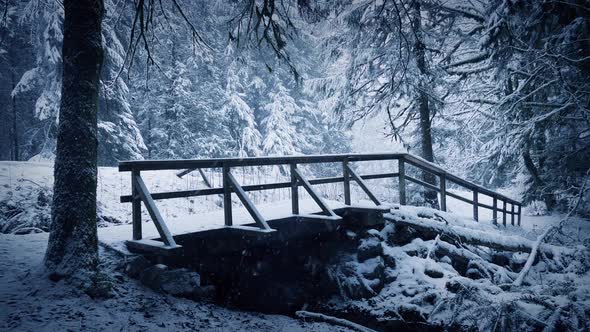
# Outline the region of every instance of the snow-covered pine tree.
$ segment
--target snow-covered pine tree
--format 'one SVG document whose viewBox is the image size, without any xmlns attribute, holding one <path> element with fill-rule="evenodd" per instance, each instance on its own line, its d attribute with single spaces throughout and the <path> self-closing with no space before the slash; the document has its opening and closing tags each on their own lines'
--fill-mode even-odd
<svg viewBox="0 0 590 332">
<path fill-rule="evenodd" d="M 129 101 L 129 88 L 124 79 L 125 72 L 121 73 L 126 50 L 121 41 L 120 35 L 124 29 L 119 21 L 119 16 L 113 14 L 122 11 L 121 4 L 109 0 L 105 1 L 106 12 L 111 14 L 105 18 L 102 39 L 105 46 L 105 57 L 101 79 L 100 101 L 98 119 L 99 150 L 98 151 L 99 165 L 116 165 L 119 160 L 141 160 L 147 149 L 137 123 L 131 109 Z"/>
<path fill-rule="evenodd" d="M 541 4 L 531 0 L 521 0 L 516 2 L 494 1 L 486 8 L 486 31 L 481 37 L 481 44 L 489 53 L 489 61 L 497 70 L 489 82 L 488 93 L 473 101 L 482 109 L 481 124 L 477 129 L 484 142 L 484 149 L 489 158 L 479 160 L 478 164 L 494 171 L 505 171 L 503 179 L 510 179 L 522 172 L 526 175 L 525 202 L 543 200 L 549 209 L 556 208 L 567 209 L 572 203 L 590 166 L 587 161 L 590 157 L 589 114 L 587 110 L 590 102 L 590 88 L 588 78 L 590 74 L 590 47 L 586 37 L 590 32 L 590 19 L 587 14 L 587 7 L 567 2 L 549 2 Z M 590 204 L 587 199 L 580 210 L 589 214 Z"/>
<path fill-rule="evenodd" d="M 295 155 L 299 153 L 299 147 L 300 140 L 294 126 L 293 119 L 294 114 L 300 111 L 300 108 L 289 94 L 289 90 L 283 86 L 281 82 L 277 82 L 269 96 L 269 102 L 263 108 L 265 115 L 262 121 L 262 125 L 264 138 L 262 144 L 262 150 L 265 156 Z M 287 168 L 281 168 L 273 167 L 273 173 L 277 173 L 280 170 L 283 174 L 287 174 Z"/>
<path fill-rule="evenodd" d="M 20 99 L 28 99 L 30 94 L 34 94 L 33 115 L 34 120 L 25 138 L 28 148 L 23 154 L 23 158 L 28 159 L 36 155 L 41 159 L 54 159 L 54 154 L 57 119 L 61 94 L 61 75 L 62 67 L 61 48 L 63 37 L 62 29 L 63 23 L 63 8 L 60 4 L 51 1 L 29 0 L 22 8 L 21 16 L 12 27 L 16 31 L 20 30 L 27 31 L 26 27 L 30 27 L 32 44 L 35 54 L 35 59 L 30 68 L 22 74 L 12 92 L 12 97 Z"/>
<path fill-rule="evenodd" d="M 240 157 L 260 155 L 261 135 L 256 123 L 254 111 L 244 99 L 246 98 L 246 88 L 242 82 L 248 81 L 248 73 L 243 63 L 244 59 L 236 55 L 234 47 L 231 44 L 226 47 L 225 55 L 229 64 L 227 70 L 225 96 L 225 102 L 222 109 L 225 114 L 229 131 L 235 143 L 235 150 Z M 261 80 L 253 80 L 254 88 L 261 89 L 265 88 Z"/>
<path fill-rule="evenodd" d="M 20 77 L 12 92 L 14 98 L 25 101 L 34 97 L 33 114 L 29 116 L 29 103 L 19 103 L 19 112 L 22 118 L 26 120 L 28 129 L 24 134 L 26 150 L 21 153 L 25 160 L 37 155 L 41 159 L 53 159 L 54 155 L 59 102 L 61 94 L 61 48 L 63 37 L 63 6 L 52 1 L 29 0 L 20 5 L 18 14 L 20 18 L 10 27 L 18 35 L 24 35 L 30 28 L 31 45 L 36 57 L 33 63 L 25 64 L 30 67 Z M 103 42 L 106 47 L 104 70 L 101 77 L 102 87 L 100 92 L 99 125 L 100 144 L 99 149 L 99 164 L 112 165 L 123 159 L 140 159 L 145 147 L 130 109 L 128 99 L 128 88 L 122 77 L 118 77 L 118 72 L 122 64 L 125 50 L 118 37 L 121 27 L 118 14 L 125 8 L 121 3 L 107 0 L 105 4 L 108 16 L 104 23 L 106 27 L 103 31 Z"/>
<path fill-rule="evenodd" d="M 265 155 L 292 155 L 298 153 L 298 145 L 299 141 L 292 119 L 295 114 L 300 112 L 300 108 L 295 101 L 289 94 L 289 90 L 283 86 L 281 82 L 277 82 L 273 90 L 269 95 L 269 102 L 262 107 L 266 113 L 262 122 L 264 137 L 262 148 Z"/>
</svg>

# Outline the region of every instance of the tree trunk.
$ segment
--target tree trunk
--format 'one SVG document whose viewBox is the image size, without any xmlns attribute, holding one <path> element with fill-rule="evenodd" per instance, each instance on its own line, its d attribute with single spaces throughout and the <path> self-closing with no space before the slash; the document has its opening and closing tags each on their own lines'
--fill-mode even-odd
<svg viewBox="0 0 590 332">
<path fill-rule="evenodd" d="M 98 268 L 98 245 L 96 221 L 97 149 L 97 121 L 99 82 L 103 57 L 101 26 L 104 8 L 102 0 L 64 0 L 64 33 L 62 54 L 63 58 L 63 79 L 54 175 L 55 179 L 52 212 L 52 221 L 47 251 L 45 257 L 45 264 L 53 281 L 63 278 L 78 280 L 89 286 L 87 282 L 93 277 Z"/>
<path fill-rule="evenodd" d="M 525 148 L 525 150 L 523 153 L 523 159 L 525 167 L 531 176 L 533 183 L 533 190 L 536 196 L 544 201 L 548 210 L 551 211 L 555 208 L 555 197 L 553 193 L 546 191 L 547 187 L 545 183 L 541 178 L 538 169 L 535 165 L 528 148 Z"/>
<path fill-rule="evenodd" d="M 420 83 L 417 91 L 418 97 L 418 103 L 420 119 L 420 129 L 421 157 L 432 162 L 434 161 L 434 156 L 432 144 L 431 121 L 431 114 L 429 104 L 428 96 L 424 82 L 428 74 L 427 71 L 425 55 L 425 46 L 422 39 L 421 8 L 420 1 L 414 1 L 412 6 L 414 11 L 413 15 L 412 26 L 415 36 L 413 49 L 417 67 L 420 74 Z M 425 189 L 424 199 L 430 207 L 438 208 L 438 200 L 437 193 L 431 190 Z M 422 177 L 423 181 L 436 186 L 436 180 L 433 174 L 422 170 Z"/>
</svg>

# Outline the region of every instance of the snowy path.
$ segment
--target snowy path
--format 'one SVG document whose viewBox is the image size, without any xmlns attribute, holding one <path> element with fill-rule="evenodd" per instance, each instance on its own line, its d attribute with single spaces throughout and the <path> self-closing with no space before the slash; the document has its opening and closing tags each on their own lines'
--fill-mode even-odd
<svg viewBox="0 0 590 332">
<path fill-rule="evenodd" d="M 0 331 L 144 331 L 320 331 L 350 331 L 346 329 L 321 323 L 307 323 L 284 316 L 259 314 L 227 309 L 215 305 L 195 302 L 163 295 L 154 292 L 135 281 L 121 275 L 114 270 L 115 259 L 106 252 L 101 251 L 102 260 L 105 264 L 103 271 L 111 275 L 115 281 L 116 297 L 105 300 L 94 300 L 67 287 L 61 283 L 53 283 L 41 274 L 40 270 L 47 240 L 47 233 L 42 234 L 20 235 L 0 234 Z"/>
</svg>

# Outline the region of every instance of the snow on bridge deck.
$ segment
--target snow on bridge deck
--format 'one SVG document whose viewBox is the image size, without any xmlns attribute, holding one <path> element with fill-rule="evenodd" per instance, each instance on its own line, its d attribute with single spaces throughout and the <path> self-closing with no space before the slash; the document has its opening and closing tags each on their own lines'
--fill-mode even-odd
<svg viewBox="0 0 590 332">
<path fill-rule="evenodd" d="M 177 235 L 190 233 L 213 229 L 219 229 L 224 228 L 224 217 L 223 208 L 218 210 L 199 214 L 187 214 L 174 218 L 167 219 L 166 222 L 172 234 Z M 132 235 L 132 224 L 126 224 L 123 225 L 97 229 L 99 240 L 102 244 L 124 253 L 129 253 L 125 243 Z M 256 205 L 263 216 L 268 219 L 278 219 L 291 216 L 291 200 L 283 200 L 264 204 Z M 234 225 L 242 225 L 254 222 L 252 218 L 244 207 L 237 207 L 233 209 Z M 144 238 L 157 237 L 158 232 L 153 222 L 149 219 L 143 219 L 142 228 Z M 312 199 L 300 200 L 300 206 L 301 212 L 309 214 L 322 212 Z M 338 201 L 326 200 L 326 202 L 333 210 L 347 206 Z M 368 204 L 367 207 L 375 207 Z M 354 206 L 364 206 L 364 204 L 359 205 Z"/>
</svg>

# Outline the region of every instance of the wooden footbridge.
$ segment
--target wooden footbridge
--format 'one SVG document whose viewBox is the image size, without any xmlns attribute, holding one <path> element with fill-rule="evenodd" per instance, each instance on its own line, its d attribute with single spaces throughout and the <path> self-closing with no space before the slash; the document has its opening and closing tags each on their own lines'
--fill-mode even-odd
<svg viewBox="0 0 590 332">
<path fill-rule="evenodd" d="M 383 223 L 383 215 L 392 207 L 383 205 L 364 180 L 397 178 L 400 205 L 406 205 L 406 181 L 412 182 L 438 193 L 441 210 L 446 211 L 448 196 L 473 205 L 473 220 L 479 220 L 479 208 L 492 210 L 494 224 L 500 221 L 497 214 L 501 213 L 503 226 L 507 225 L 507 214 L 512 225 L 516 222 L 520 227 L 521 213 L 521 203 L 491 190 L 487 189 L 449 173 L 436 165 L 413 155 L 404 153 L 387 154 L 351 154 L 213 159 L 125 161 L 119 164 L 119 172 L 131 172 L 132 193 L 121 197 L 121 202 L 132 203 L 133 239 L 127 242 L 128 249 L 137 252 L 151 252 L 160 255 L 170 255 L 178 251 L 188 244 L 196 251 L 206 248 L 209 253 L 239 251 L 248 246 L 271 242 L 281 243 L 300 238 L 311 237 L 337 230 L 339 225 L 357 223 L 366 226 Z M 222 195 L 225 227 L 186 234 L 171 234 L 154 201 L 158 200 L 207 195 Z M 208 168 L 221 169 L 223 187 L 178 191 L 150 193 L 141 176 L 141 171 L 182 170 L 180 175 Z M 271 190 L 290 187 L 292 216 L 280 219 L 266 220 L 246 193 L 253 191 Z M 250 185 L 241 185 L 231 172 L 238 167 L 283 166 L 290 170 L 290 181 Z M 315 189 L 314 184 L 343 183 L 344 200 L 345 208 L 331 208 Z M 397 172 L 374 174 L 358 174 L 352 166 L 355 162 L 397 161 Z M 341 176 L 308 179 L 298 166 L 318 163 L 332 164 L 342 170 Z M 256 223 L 246 225 L 233 225 L 231 193 L 235 193 Z M 298 193 L 299 189 L 305 189 L 321 210 L 320 214 L 300 214 Z M 376 207 L 370 208 L 351 205 L 351 181 L 356 182 Z M 141 214 L 142 202 L 159 232 L 159 237 L 143 238 Z M 408 167 L 433 174 L 438 180 L 435 186 L 412 176 L 406 171 Z M 449 183 L 473 192 L 472 200 L 448 191 Z M 480 200 L 480 195 L 492 197 L 492 205 L 483 204 Z"/>
</svg>

